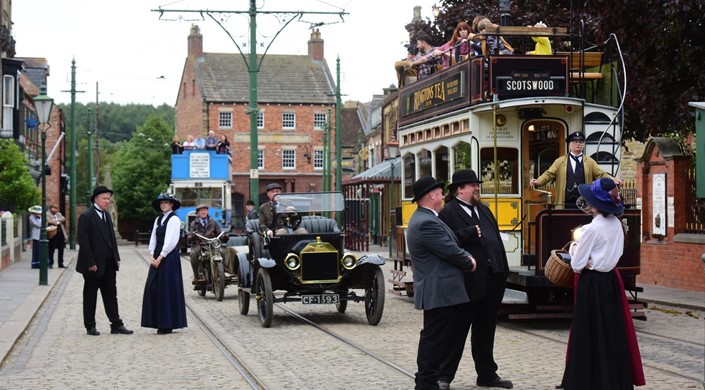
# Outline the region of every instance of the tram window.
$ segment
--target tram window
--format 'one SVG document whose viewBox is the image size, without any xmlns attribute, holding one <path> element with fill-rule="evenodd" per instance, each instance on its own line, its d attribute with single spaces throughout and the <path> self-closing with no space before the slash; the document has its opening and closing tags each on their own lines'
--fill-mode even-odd
<svg viewBox="0 0 705 390">
<path fill-rule="evenodd" d="M 418 155 L 420 173 L 419 177 L 428 176 L 433 176 L 431 171 L 432 165 L 432 161 L 430 156 L 430 152 L 426 150 L 422 150 Z"/>
<path fill-rule="evenodd" d="M 189 188 L 175 188 L 175 196 L 180 199 L 183 207 L 193 207 L 197 206 L 198 196 L 196 192 L 195 189 Z"/>
<path fill-rule="evenodd" d="M 448 148 L 444 146 L 438 149 L 434 152 L 436 164 L 436 171 L 434 176 L 437 180 L 445 182 L 450 182 L 449 169 L 450 166 Z"/>
<path fill-rule="evenodd" d="M 455 171 L 472 167 L 471 156 L 471 145 L 465 142 L 461 142 L 453 147 L 454 155 L 454 163 L 453 170 Z"/>
<path fill-rule="evenodd" d="M 482 186 L 482 193 L 487 194 L 495 192 L 494 186 L 495 174 L 498 174 L 499 180 L 499 194 L 518 194 L 518 188 L 519 173 L 518 168 L 518 149 L 514 148 L 503 148 L 501 147 L 497 149 L 497 169 L 495 169 L 494 158 L 494 148 L 484 148 L 480 150 L 481 166 L 480 172 L 485 185 Z"/>
<path fill-rule="evenodd" d="M 404 197 L 409 198 L 413 196 L 413 187 L 415 171 L 415 160 L 413 155 L 408 154 L 403 157 L 404 170 L 403 168 L 404 175 L 403 180 Z"/>
</svg>

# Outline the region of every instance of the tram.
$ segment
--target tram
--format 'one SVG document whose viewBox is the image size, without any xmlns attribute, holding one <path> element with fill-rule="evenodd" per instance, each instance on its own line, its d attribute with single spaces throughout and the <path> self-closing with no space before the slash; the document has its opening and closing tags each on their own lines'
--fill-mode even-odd
<svg viewBox="0 0 705 390">
<path fill-rule="evenodd" d="M 172 154 L 172 168 L 170 192 L 181 200 L 181 207 L 175 212 L 183 223 L 182 230 L 186 233 L 191 222 L 196 216 L 196 206 L 203 204 L 209 206 L 209 216 L 217 222 L 223 231 L 229 232 L 231 228 L 232 211 L 231 207 L 232 182 L 230 178 L 230 156 L 226 154 L 218 154 L 214 151 L 204 150 L 187 150 L 180 154 Z M 184 233 L 180 242 L 180 247 L 183 254 L 186 250 L 187 246 Z"/>
<path fill-rule="evenodd" d="M 392 280 L 392 291 L 413 295 L 413 287 L 403 268 L 411 265 L 404 239 L 406 226 L 416 206 L 411 203 L 413 182 L 426 174 L 449 184 L 454 171 L 467 168 L 475 170 L 482 181 L 481 198 L 494 214 L 498 222 L 510 266 L 510 272 L 502 312 L 512 318 L 572 317 L 573 290 L 554 286 L 544 275 L 544 268 L 552 250 L 559 249 L 571 240 L 571 229 L 590 222 L 590 217 L 579 210 L 565 208 L 554 202 L 558 188 L 531 188 L 530 180 L 539 176 L 560 156 L 567 153 L 566 135 L 576 131 L 583 132 L 586 138 L 585 153 L 595 159 L 603 170 L 614 177 L 619 177 L 620 150 L 624 109 L 622 105 L 625 85 L 624 73 L 619 54 L 612 60 L 603 62 L 603 52 L 593 50 L 545 55 L 491 55 L 487 58 L 473 57 L 422 80 L 410 84 L 399 90 L 398 136 L 401 164 L 401 206 L 397 213 L 395 265 Z M 621 219 L 628 233 L 624 255 L 618 265 L 626 289 L 630 294 L 634 317 L 641 318 L 643 305 L 637 301 L 636 277 L 639 273 L 641 216 L 634 196 L 624 198 L 626 210 Z M 487 34 L 509 37 L 548 36 L 552 39 L 567 39 L 566 28 L 506 27 L 488 29 Z"/>
</svg>

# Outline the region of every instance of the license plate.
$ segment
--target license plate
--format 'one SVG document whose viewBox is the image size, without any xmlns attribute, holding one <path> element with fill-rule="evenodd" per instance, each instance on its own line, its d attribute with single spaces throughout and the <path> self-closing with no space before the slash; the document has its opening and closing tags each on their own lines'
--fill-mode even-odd
<svg viewBox="0 0 705 390">
<path fill-rule="evenodd" d="M 302 304 L 335 304 L 340 302 L 339 294 L 322 294 L 320 295 L 305 295 L 301 297 Z"/>
</svg>

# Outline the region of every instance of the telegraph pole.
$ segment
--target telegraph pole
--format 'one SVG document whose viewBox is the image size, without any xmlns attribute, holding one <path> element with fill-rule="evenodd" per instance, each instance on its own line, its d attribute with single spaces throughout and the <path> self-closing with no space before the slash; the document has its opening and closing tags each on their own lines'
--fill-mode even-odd
<svg viewBox="0 0 705 390">
<path fill-rule="evenodd" d="M 276 38 L 288 24 L 306 14 L 327 15 L 339 15 L 341 19 L 349 13 L 343 12 L 289 11 L 258 11 L 256 7 L 256 0 L 250 0 L 248 11 L 206 10 L 168 10 L 160 8 L 152 11 L 162 14 L 169 12 L 184 13 L 197 13 L 201 15 L 207 15 L 221 27 L 235 45 L 244 60 L 248 70 L 250 91 L 249 96 L 248 113 L 250 118 L 250 197 L 259 207 L 258 144 L 257 117 L 259 111 L 258 106 L 258 73 L 269 49 Z M 256 19 L 258 14 L 282 14 L 291 16 L 279 30 L 268 44 L 258 64 L 257 58 Z M 248 14 L 250 22 L 250 41 L 249 56 L 246 58 L 242 50 L 230 33 L 217 17 L 212 14 Z"/>
</svg>

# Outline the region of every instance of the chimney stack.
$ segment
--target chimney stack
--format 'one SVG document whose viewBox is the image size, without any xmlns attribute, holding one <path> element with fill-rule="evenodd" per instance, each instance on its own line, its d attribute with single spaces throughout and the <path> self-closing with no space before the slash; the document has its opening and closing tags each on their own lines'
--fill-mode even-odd
<svg viewBox="0 0 705 390">
<path fill-rule="evenodd" d="M 192 25 L 188 39 L 188 57 L 194 57 L 198 58 L 203 56 L 203 37 L 200 33 L 199 25 L 192 24 Z"/>
<path fill-rule="evenodd" d="M 321 37 L 319 29 L 315 29 L 311 34 L 310 40 L 308 42 L 308 53 L 310 58 L 314 61 L 322 61 L 324 58 L 324 41 Z"/>
</svg>

